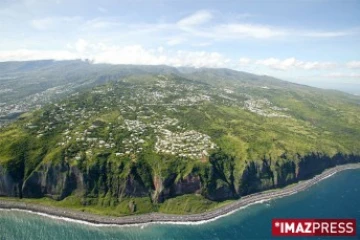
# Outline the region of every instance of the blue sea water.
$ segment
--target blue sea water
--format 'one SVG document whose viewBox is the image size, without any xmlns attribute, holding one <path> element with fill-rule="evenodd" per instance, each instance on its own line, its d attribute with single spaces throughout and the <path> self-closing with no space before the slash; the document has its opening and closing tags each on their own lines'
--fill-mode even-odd
<svg viewBox="0 0 360 240">
<path fill-rule="evenodd" d="M 215 239 L 271 239 L 271 218 L 357 218 L 357 232 L 360 233 L 360 169 L 345 171 L 332 176 L 304 191 L 288 197 L 273 200 L 263 203 L 250 206 L 233 214 L 202 225 L 184 225 L 154 224 L 132 227 L 99 227 L 53 219 L 28 213 L 13 211 L 0 211 L 0 239 L 32 239 L 36 240 L 47 239 L 84 239 L 88 240 L 95 239 L 164 239 L 204 239 L 208 240 Z"/>
</svg>

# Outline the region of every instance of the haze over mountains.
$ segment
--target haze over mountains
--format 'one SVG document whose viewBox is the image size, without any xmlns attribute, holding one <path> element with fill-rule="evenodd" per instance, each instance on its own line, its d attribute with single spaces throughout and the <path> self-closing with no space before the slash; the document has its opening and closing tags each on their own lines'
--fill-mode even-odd
<svg viewBox="0 0 360 240">
<path fill-rule="evenodd" d="M 76 60 L 62 61 L 45 60 L 41 61 L 11 62 L 4 62 L 0 63 L 0 108 L 0 116 L 3 118 L 10 114 L 9 119 L 16 113 L 24 112 L 35 107 L 49 103 L 54 99 L 60 99 L 65 96 L 81 89 L 93 86 L 110 81 L 115 81 L 128 75 L 141 74 L 177 74 L 193 80 L 201 81 L 225 86 L 233 84 L 233 81 L 243 84 L 251 84 L 266 85 L 267 83 L 276 84 L 286 84 L 294 86 L 300 86 L 300 85 L 288 83 L 268 76 L 260 76 L 248 73 L 225 69 L 197 68 L 184 67 L 176 68 L 163 65 L 159 66 L 133 65 L 92 64 L 87 61 Z M 352 88 L 352 92 L 356 92 L 356 88 Z M 13 104 L 10 108 L 8 104 Z"/>
<path fill-rule="evenodd" d="M 316 82 L 318 83 L 312 82 L 307 83 L 311 86 L 312 86 L 325 89 L 334 89 L 349 93 L 355 95 L 360 96 L 360 84 L 358 83 L 345 82 L 343 83 L 333 83 L 325 82 L 327 83 Z M 306 83 L 305 81 L 304 83 Z"/>
</svg>

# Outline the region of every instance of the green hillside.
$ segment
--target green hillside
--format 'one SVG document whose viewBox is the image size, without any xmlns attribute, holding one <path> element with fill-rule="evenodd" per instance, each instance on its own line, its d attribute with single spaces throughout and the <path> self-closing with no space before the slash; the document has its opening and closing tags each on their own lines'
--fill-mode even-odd
<svg viewBox="0 0 360 240">
<path fill-rule="evenodd" d="M 318 89 L 266 77 L 224 69 L 177 69 L 164 66 L 153 67 L 97 65 L 90 71 L 81 63 L 81 76 L 93 76 L 95 69 L 99 71 L 96 79 L 103 79 L 72 90 L 58 100 L 39 109 L 21 115 L 18 120 L 0 129 L 0 195 L 21 198 L 39 203 L 70 207 L 97 213 L 118 215 L 135 214 L 153 211 L 178 213 L 199 212 L 213 208 L 225 200 L 234 199 L 255 192 L 283 186 L 307 178 L 337 164 L 360 161 L 360 98 L 343 93 Z M 56 66 L 38 63 L 42 67 L 28 75 L 39 74 L 40 70 L 48 67 L 48 74 L 57 75 L 63 80 L 62 63 Z M 19 73 L 19 65 L 5 68 L 10 76 L 13 70 Z M 72 80 L 77 72 L 74 68 L 70 73 Z"/>
</svg>

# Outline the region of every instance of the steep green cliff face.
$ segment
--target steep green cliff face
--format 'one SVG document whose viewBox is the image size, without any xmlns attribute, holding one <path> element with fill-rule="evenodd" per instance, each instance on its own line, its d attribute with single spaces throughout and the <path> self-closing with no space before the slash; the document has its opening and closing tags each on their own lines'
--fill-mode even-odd
<svg viewBox="0 0 360 240">
<path fill-rule="evenodd" d="M 38 198 L 46 196 L 58 200 L 60 200 L 70 195 L 74 190 L 80 191 L 85 188 L 82 186 L 83 178 L 83 174 L 75 167 L 71 167 L 62 161 L 60 164 L 53 164 L 49 163 L 42 165 L 38 166 L 37 170 L 33 171 L 27 179 L 23 181 L 22 190 L 22 196 L 32 198 Z"/>
<path fill-rule="evenodd" d="M 246 75 L 232 71 L 203 69 L 187 75 L 162 74 L 132 75 L 117 79 L 113 75 L 109 83 L 76 93 L 63 100 L 21 116 L 16 122 L 0 129 L 0 196 L 36 199 L 46 197 L 60 202 L 73 201 L 82 206 L 113 207 L 126 214 L 161 210 L 184 209 L 189 212 L 205 210 L 201 206 L 211 207 L 214 201 L 234 199 L 253 193 L 283 186 L 311 177 L 329 167 L 350 162 L 360 162 L 360 98 L 293 84 L 270 78 L 258 76 L 251 81 Z M 223 73 L 224 82 L 215 81 Z"/>
<path fill-rule="evenodd" d="M 7 170 L 5 167 L 4 169 L 1 165 L 0 170 L 0 195 L 3 196 L 11 196 L 18 197 L 22 195 L 20 195 L 19 182 L 15 180 Z"/>
<path fill-rule="evenodd" d="M 13 173 L 18 172 L 27 164 L 22 160 L 15 166 L 11 164 L 1 168 L 0 175 L 1 179 L 0 192 L 2 196 L 30 198 L 36 198 L 49 197 L 56 200 L 60 200 L 73 195 L 81 198 L 84 206 L 92 204 L 94 199 L 106 199 L 114 205 L 123 198 L 135 197 L 149 197 L 154 204 L 162 203 L 167 199 L 186 194 L 201 194 L 210 200 L 219 201 L 238 198 L 256 192 L 284 186 L 301 180 L 310 178 L 328 168 L 336 165 L 354 162 L 360 162 L 360 158 L 356 156 L 338 154 L 332 157 L 324 156 L 315 153 L 295 159 L 288 159 L 252 161 L 248 162 L 241 173 L 237 175 L 234 171 L 235 167 L 234 158 L 225 154 L 220 150 L 210 155 L 209 162 L 195 166 L 187 175 L 172 173 L 165 177 L 160 177 L 152 174 L 152 167 L 144 162 L 115 163 L 110 159 L 104 156 L 99 157 L 91 166 L 71 166 L 66 162 L 65 158 L 56 163 L 42 163 L 25 179 Z"/>
</svg>

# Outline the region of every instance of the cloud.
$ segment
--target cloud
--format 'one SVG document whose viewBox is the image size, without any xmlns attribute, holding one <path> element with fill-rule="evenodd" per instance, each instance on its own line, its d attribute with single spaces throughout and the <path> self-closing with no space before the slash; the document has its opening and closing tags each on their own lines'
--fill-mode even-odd
<svg viewBox="0 0 360 240">
<path fill-rule="evenodd" d="M 99 17 L 88 19 L 80 17 L 64 16 L 57 16 L 34 19 L 30 21 L 31 26 L 38 31 L 48 31 L 59 32 L 66 31 L 69 39 L 74 39 L 83 34 L 87 34 L 91 33 L 92 37 L 99 40 L 108 39 L 107 42 L 120 42 L 124 44 L 140 44 L 144 46 L 165 45 L 172 46 L 185 45 L 184 43 L 190 47 L 203 47 L 221 42 L 228 42 L 233 43 L 237 40 L 257 39 L 262 40 L 291 40 L 299 39 L 304 40 L 312 38 L 322 38 L 341 37 L 355 32 L 342 30 L 336 31 L 320 31 L 291 29 L 273 25 L 259 24 L 249 23 L 247 18 L 250 14 L 244 14 L 243 18 L 238 18 L 232 17 L 229 19 L 215 15 L 211 11 L 205 10 L 200 10 L 177 21 L 159 22 L 129 22 L 119 17 Z M 216 21 L 212 24 L 206 24 L 216 17 L 222 21 Z M 101 11 L 101 6 L 94 9 Z M 44 38 L 44 36 L 39 37 L 35 36 L 32 38 Z M 1 25 L 6 27 L 6 23 L 0 23 Z M 61 39 L 65 41 L 68 39 Z"/>
<path fill-rule="evenodd" d="M 326 38 L 341 37 L 349 35 L 352 35 L 356 33 L 356 31 L 317 31 L 319 32 L 314 31 L 302 32 L 300 31 L 298 34 L 299 36 L 317 38 Z"/>
<path fill-rule="evenodd" d="M 263 39 L 264 38 L 270 38 L 282 36 L 286 35 L 288 33 L 284 30 L 267 26 L 251 24 L 240 24 L 237 23 L 233 24 L 223 24 L 215 26 L 213 30 L 215 36 L 221 37 L 232 38 L 245 38 L 243 37 L 259 38 Z"/>
<path fill-rule="evenodd" d="M 360 73 L 351 73 L 337 72 L 333 72 L 335 73 L 330 73 L 325 75 L 325 77 L 332 78 L 350 79 L 360 79 Z"/>
<path fill-rule="evenodd" d="M 185 42 L 187 40 L 183 38 L 172 38 L 173 39 L 169 39 L 167 42 L 167 45 L 172 46 L 178 45 Z"/>
<path fill-rule="evenodd" d="M 0 51 L 0 61 L 27 60 L 31 60 L 52 59 L 57 60 L 80 59 L 88 59 L 92 60 L 96 63 L 125 64 L 158 65 L 182 66 L 197 67 L 227 67 L 232 61 L 218 52 L 197 51 L 167 50 L 161 47 L 154 49 L 153 48 L 147 49 L 140 45 L 128 45 L 124 46 L 112 45 L 108 45 L 101 43 L 92 43 L 80 38 L 73 44 L 68 44 L 68 50 L 56 51 L 31 50 L 25 49 L 21 49 L 13 51 Z"/>
<path fill-rule="evenodd" d="M 232 40 L 248 38 L 261 39 L 272 39 L 276 38 L 287 39 L 296 37 L 307 38 L 327 38 L 342 37 L 350 35 L 358 34 L 358 31 L 354 30 L 350 31 L 317 31 L 309 30 L 305 31 L 296 29 L 287 28 L 283 28 L 278 26 L 264 25 L 249 23 L 237 23 L 239 22 L 217 24 L 209 27 L 204 27 L 199 23 L 205 23 L 206 21 L 194 20 L 198 18 L 194 18 L 189 24 L 177 24 L 180 31 L 184 31 L 192 37 L 196 37 L 207 38 L 213 40 Z M 176 26 L 172 27 L 176 29 Z"/>
<path fill-rule="evenodd" d="M 305 61 L 297 59 L 294 57 L 282 59 L 277 58 L 257 59 L 253 59 L 245 57 L 237 58 L 238 60 L 232 59 L 218 52 L 210 51 L 203 51 L 175 50 L 175 48 L 166 48 L 162 47 L 154 48 L 147 48 L 140 44 L 126 44 L 122 45 L 105 42 L 93 42 L 80 37 L 77 41 L 67 44 L 65 50 L 49 51 L 43 50 L 20 49 L 12 51 L 0 51 L 0 61 L 25 60 L 56 59 L 54 60 L 81 59 L 90 59 L 97 63 L 126 64 L 161 65 L 161 64 L 173 66 L 210 67 L 223 67 L 236 69 L 263 66 L 269 69 L 282 70 L 282 71 L 295 70 L 307 71 L 318 70 L 325 70 L 337 68 L 342 71 L 346 67 L 350 67 L 355 68 L 360 67 L 360 61 L 353 61 L 346 64 L 338 64 L 333 62 L 323 61 Z M 179 44 L 187 39 L 181 38 L 175 38 L 173 39 L 168 39 L 168 46 Z"/>
<path fill-rule="evenodd" d="M 232 61 L 221 54 L 217 52 L 195 51 L 178 51 L 175 56 L 169 59 L 169 61 L 170 65 L 175 66 L 179 66 L 202 67 L 212 67 L 216 68 L 223 67 L 229 67 L 230 62 Z"/>
<path fill-rule="evenodd" d="M 242 65 L 246 65 L 250 64 L 251 60 L 252 59 L 246 58 L 240 58 L 239 60 L 239 64 Z"/>
<path fill-rule="evenodd" d="M 258 60 L 254 63 L 256 64 L 265 66 L 278 70 L 300 69 L 307 70 L 313 70 L 328 69 L 332 68 L 336 66 L 336 64 L 331 62 L 306 61 L 296 60 L 298 59 L 293 58 L 289 58 L 282 60 L 275 58 L 267 58 L 269 59 Z"/>
<path fill-rule="evenodd" d="M 230 63 L 230 59 L 228 59 L 219 53 L 215 52 L 195 51 L 170 51 L 163 48 L 153 49 L 146 49 L 140 45 L 130 45 L 125 47 L 113 46 L 105 47 L 102 51 L 92 56 L 95 63 L 129 64 L 159 65 L 163 64 L 177 67 L 181 66 L 200 67 L 226 67 Z"/>
<path fill-rule="evenodd" d="M 199 42 L 201 43 L 196 43 L 192 44 L 192 46 L 197 47 L 204 47 L 209 46 L 213 44 L 212 42 Z"/>
<path fill-rule="evenodd" d="M 92 43 L 81 38 L 72 44 L 67 44 L 67 50 L 52 51 L 40 50 L 19 49 L 12 51 L 0 51 L 0 61 L 29 60 L 54 59 L 55 60 L 81 59 L 90 59 L 97 63 L 124 64 L 161 65 L 163 64 L 177 67 L 181 66 L 200 67 L 210 67 L 219 68 L 217 67 L 237 68 L 243 66 L 253 66 L 260 65 L 265 66 L 271 69 L 282 70 L 284 71 L 294 69 L 307 71 L 308 70 L 316 70 L 333 68 L 340 65 L 330 62 L 306 61 L 297 60 L 296 58 L 288 58 L 283 60 L 275 58 L 271 58 L 259 60 L 254 60 L 249 58 L 243 57 L 236 61 L 229 58 L 218 52 L 200 51 L 190 51 L 166 49 L 162 47 L 154 48 L 146 48 L 139 44 L 121 46 L 119 45 L 110 45 L 99 42 L 97 43 Z"/>
<path fill-rule="evenodd" d="M 41 19 L 35 19 L 31 21 L 31 24 L 35 29 L 40 30 L 45 30 L 49 28 L 54 22 L 52 18 L 45 18 Z"/>
<path fill-rule="evenodd" d="M 225 24 L 220 24 L 206 30 L 206 34 L 201 35 L 206 36 L 213 38 L 222 39 L 234 39 L 249 38 L 262 39 L 281 38 L 279 37 L 286 38 L 298 37 L 307 38 L 327 38 L 342 37 L 360 33 L 356 30 L 340 31 L 317 31 L 309 30 L 305 31 L 296 29 L 283 28 L 278 26 L 263 25 L 248 23 L 229 23 Z"/>
<path fill-rule="evenodd" d="M 108 29 L 118 27 L 121 25 L 125 25 L 116 19 L 106 18 L 95 18 L 85 22 L 82 27 L 84 30 L 89 31 L 91 28 L 91 30 Z M 132 26 L 131 24 L 128 26 Z"/>
<path fill-rule="evenodd" d="M 47 18 L 34 19 L 30 21 L 30 25 L 34 28 L 38 30 L 45 30 L 54 29 L 56 30 L 59 26 L 60 25 L 65 25 L 65 23 L 68 28 L 69 24 L 77 24 L 81 23 L 82 18 L 77 16 L 73 17 L 63 16 L 61 17 L 45 17 Z"/>
<path fill-rule="evenodd" d="M 211 20 L 213 16 L 212 15 L 209 11 L 203 10 L 199 11 L 198 11 L 193 14 L 182 19 L 177 22 L 177 25 L 181 27 L 191 27 L 199 25 L 206 23 Z"/>
<path fill-rule="evenodd" d="M 193 14 L 178 21 L 175 26 L 171 26 L 173 23 L 169 23 L 172 29 L 178 28 L 178 30 L 186 32 L 191 36 L 220 40 L 229 40 L 248 38 L 262 39 L 281 38 L 292 38 L 296 37 L 309 38 L 327 38 L 342 37 L 359 33 L 358 29 L 346 30 L 325 30 L 299 29 L 280 27 L 280 26 L 256 24 L 249 22 L 244 22 L 244 19 L 254 15 L 246 13 L 234 18 L 228 22 L 205 27 L 203 25 L 215 17 L 208 11 L 202 10 L 196 12 Z"/>
<path fill-rule="evenodd" d="M 351 61 L 347 63 L 346 66 L 349 68 L 360 68 L 360 61 Z"/>
<path fill-rule="evenodd" d="M 0 61 L 18 61 L 39 60 L 49 59 L 58 60 L 66 60 L 77 59 L 78 55 L 73 53 L 69 51 L 61 51 L 63 50 L 57 51 L 37 50 L 21 49 L 17 49 L 19 50 L 9 51 L 0 51 Z"/>
<path fill-rule="evenodd" d="M 87 40 L 86 42 L 84 39 L 79 39 L 75 44 L 75 49 L 79 52 L 84 52 L 88 46 Z"/>
<path fill-rule="evenodd" d="M 102 51 L 93 56 L 92 60 L 96 63 L 101 63 L 122 64 L 139 64 L 154 65 L 163 64 L 166 59 L 159 54 L 158 55 L 152 52 L 145 49 L 140 45 L 132 45 L 128 46 L 121 47 L 117 46 L 113 46 L 107 47 Z"/>
</svg>

